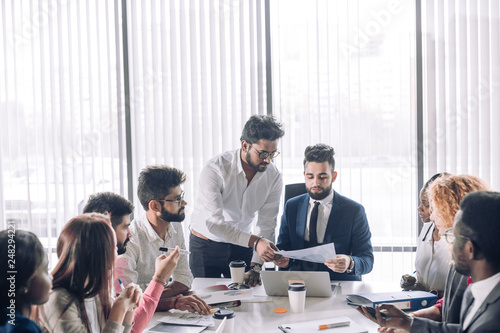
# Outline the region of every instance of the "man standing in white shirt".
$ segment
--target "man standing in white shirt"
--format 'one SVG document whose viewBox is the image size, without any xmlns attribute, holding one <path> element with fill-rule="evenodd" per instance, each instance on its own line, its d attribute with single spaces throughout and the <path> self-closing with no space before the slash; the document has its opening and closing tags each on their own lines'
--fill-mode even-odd
<svg viewBox="0 0 500 333">
<path fill-rule="evenodd" d="M 181 186 L 186 180 L 185 174 L 177 169 L 162 165 L 146 167 L 140 174 L 138 181 L 137 195 L 146 212 L 141 217 L 134 219 L 130 227 L 131 238 L 127 246 L 127 250 L 123 255 L 124 260 L 117 262 L 116 275 L 121 278 L 124 284 L 136 283 L 145 290 L 155 273 L 155 259 L 162 254 L 159 247 L 185 249 L 185 244 L 181 222 L 185 219 L 184 209 L 187 203 L 184 199 L 184 193 Z M 199 296 L 182 296 L 181 294 L 190 288 L 193 278 L 188 265 L 187 255 L 181 254 L 176 267 L 172 274 L 173 280 L 164 289 L 156 310 L 180 309 L 207 315 L 210 311 L 209 307 Z"/>
<path fill-rule="evenodd" d="M 191 221 L 190 250 L 190 267 L 195 277 L 230 277 L 229 266 L 230 261 L 241 259 L 246 262 L 248 271 L 245 275 L 245 282 L 252 286 L 260 282 L 260 272 L 263 261 L 271 261 L 274 255 L 274 234 L 283 184 L 281 174 L 271 160 L 280 154 L 277 149 L 278 141 L 284 134 L 281 124 L 271 116 L 263 115 L 252 115 L 245 125 L 240 139 L 242 148 L 215 156 L 206 164 L 201 173 L 198 195 Z"/>
<path fill-rule="evenodd" d="M 456 271 L 466 276 L 470 276 L 474 282 L 465 291 L 460 312 L 460 324 L 430 321 L 425 318 L 412 317 L 390 304 L 385 304 L 376 307 L 376 318 L 370 315 L 365 308 L 358 308 L 364 315 L 373 320 L 383 327 L 401 328 L 411 332 L 422 332 L 424 327 L 426 332 L 498 332 L 500 325 L 500 274 L 500 246 L 498 242 L 500 235 L 500 192 L 474 191 L 465 196 L 455 217 L 454 227 L 446 230 L 444 234 L 447 242 L 453 244 L 453 259 Z M 380 315 L 380 310 L 386 310 L 389 317 L 385 319 Z"/>
</svg>

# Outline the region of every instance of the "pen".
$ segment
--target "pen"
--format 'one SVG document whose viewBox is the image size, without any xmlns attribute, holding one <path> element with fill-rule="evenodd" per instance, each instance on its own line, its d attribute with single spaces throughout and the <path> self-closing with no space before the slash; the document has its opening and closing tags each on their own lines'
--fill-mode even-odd
<svg viewBox="0 0 500 333">
<path fill-rule="evenodd" d="M 163 252 L 167 252 L 171 253 L 171 252 L 175 251 L 175 248 L 171 248 L 161 247 L 158 249 Z M 189 254 L 191 253 L 187 250 L 181 249 L 179 249 L 179 253 L 182 254 Z"/>
<path fill-rule="evenodd" d="M 341 322 L 329 324 L 319 325 L 318 329 L 320 330 L 332 328 L 336 328 L 341 327 L 350 326 L 350 321 L 344 321 L 346 322 Z"/>
<path fill-rule="evenodd" d="M 122 291 L 125 289 L 124 285 L 121 279 L 120 278 L 118 279 L 119 283 L 120 286 Z"/>
</svg>

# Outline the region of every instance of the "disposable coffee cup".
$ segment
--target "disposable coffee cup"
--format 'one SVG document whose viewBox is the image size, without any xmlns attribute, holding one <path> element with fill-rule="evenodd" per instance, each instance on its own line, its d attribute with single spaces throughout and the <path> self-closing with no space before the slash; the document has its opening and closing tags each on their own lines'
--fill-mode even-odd
<svg viewBox="0 0 500 333">
<path fill-rule="evenodd" d="M 290 305 L 290 311 L 294 313 L 299 313 L 304 312 L 306 295 L 306 288 L 305 284 L 301 283 L 291 283 L 288 287 L 288 293 Z"/>
<path fill-rule="evenodd" d="M 231 261 L 229 265 L 230 269 L 231 277 L 233 283 L 235 283 L 242 284 L 244 280 L 244 276 L 246 264 L 243 260 L 234 260 L 236 261 Z"/>
<path fill-rule="evenodd" d="M 234 328 L 235 314 L 233 310 L 229 309 L 220 309 L 216 311 L 215 311 L 213 315 L 213 318 L 216 332 L 219 328 L 225 317 L 224 327 L 223 328 L 221 327 L 220 333 L 232 333 L 234 332 Z"/>
</svg>

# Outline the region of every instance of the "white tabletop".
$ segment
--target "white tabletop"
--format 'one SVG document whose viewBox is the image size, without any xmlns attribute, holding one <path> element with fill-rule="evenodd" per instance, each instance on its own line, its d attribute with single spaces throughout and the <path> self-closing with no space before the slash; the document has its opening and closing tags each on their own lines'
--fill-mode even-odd
<svg viewBox="0 0 500 333">
<path fill-rule="evenodd" d="M 330 298 L 306 297 L 305 311 L 302 313 L 292 313 L 289 311 L 283 314 L 274 313 L 273 308 L 285 308 L 289 310 L 289 302 L 288 297 L 271 297 L 272 302 L 252 303 L 243 302 L 241 306 L 232 308 L 235 312 L 235 332 L 281 332 L 277 327 L 282 324 L 307 321 L 321 319 L 326 319 L 343 316 L 349 317 L 352 321 L 365 328 L 370 332 L 377 332 L 378 325 L 369 320 L 357 312 L 355 308 L 347 304 L 345 297 L 348 294 L 379 292 L 396 291 L 400 290 L 399 285 L 388 284 L 383 282 L 377 283 L 372 282 L 370 283 L 358 281 L 339 281 L 340 285 Z M 212 285 L 225 284 L 230 284 L 230 279 L 200 278 L 196 278 L 193 282 L 192 290 L 201 289 Z M 159 323 L 157 320 L 165 315 L 165 312 L 157 312 L 153 317 L 145 332 L 152 327 Z M 258 286 L 253 289 L 254 296 L 265 296 L 265 292 L 263 286 Z M 209 327 L 204 331 L 215 331 L 213 327 Z"/>
</svg>

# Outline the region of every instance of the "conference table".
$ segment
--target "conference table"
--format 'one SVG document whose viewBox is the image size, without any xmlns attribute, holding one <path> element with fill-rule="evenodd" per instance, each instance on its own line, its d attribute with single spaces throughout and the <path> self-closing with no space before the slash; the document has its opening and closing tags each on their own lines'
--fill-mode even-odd
<svg viewBox="0 0 500 333">
<path fill-rule="evenodd" d="M 273 297 L 267 296 L 263 286 L 253 287 L 253 299 L 242 302 L 241 306 L 231 308 L 235 313 L 234 332 L 239 333 L 250 332 L 254 333 L 261 332 L 281 332 L 278 326 L 283 324 L 325 319 L 325 325 L 330 318 L 345 316 L 350 318 L 352 322 L 364 328 L 369 332 L 377 332 L 378 325 L 358 313 L 354 307 L 347 304 L 345 295 L 364 293 L 397 291 L 401 290 L 398 284 L 385 282 L 343 281 L 334 281 L 338 285 L 331 298 L 307 297 L 304 313 L 290 313 L 289 301 L 287 296 Z M 210 286 L 223 284 L 228 285 L 231 279 L 213 278 L 194 278 L 192 290 L 202 289 Z M 158 319 L 165 316 L 166 312 L 156 312 L 145 331 L 146 332 L 151 328 L 159 323 Z M 281 314 L 273 312 L 273 308 L 287 308 L 288 312 Z M 214 326 L 209 326 L 203 332 L 215 331 Z M 323 331 L 335 333 L 335 328 Z"/>
</svg>

